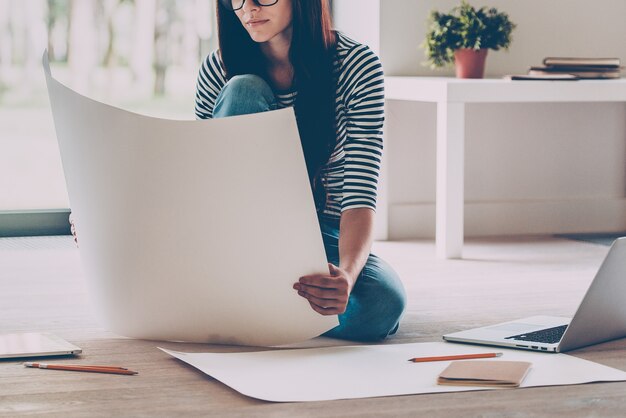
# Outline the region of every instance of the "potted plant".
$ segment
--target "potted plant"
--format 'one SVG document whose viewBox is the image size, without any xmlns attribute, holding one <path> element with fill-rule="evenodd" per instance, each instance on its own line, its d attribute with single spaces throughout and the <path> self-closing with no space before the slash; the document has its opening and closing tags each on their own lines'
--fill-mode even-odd
<svg viewBox="0 0 626 418">
<path fill-rule="evenodd" d="M 460 78 L 483 78 L 486 56 L 489 49 L 497 50 L 501 48 L 508 49 L 511 41 L 511 33 L 516 25 L 510 21 L 508 15 L 495 9 L 483 7 L 476 9 L 465 0 L 462 0 L 461 4 L 455 7 L 448 13 L 443 13 L 433 10 L 428 18 L 429 28 L 422 46 L 425 50 L 431 68 L 443 67 L 455 63 L 456 67 L 456 76 Z"/>
</svg>

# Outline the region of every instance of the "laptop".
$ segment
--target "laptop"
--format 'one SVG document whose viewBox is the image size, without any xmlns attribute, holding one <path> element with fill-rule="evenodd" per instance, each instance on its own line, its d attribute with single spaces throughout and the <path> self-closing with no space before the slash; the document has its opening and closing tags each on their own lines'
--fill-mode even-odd
<svg viewBox="0 0 626 418">
<path fill-rule="evenodd" d="M 73 355 L 81 353 L 82 349 L 53 334 L 32 332 L 33 333 L 22 333 L 0 334 L 0 359 L 36 357 L 58 356 Z"/>
<path fill-rule="evenodd" d="M 619 338 L 626 337 L 626 236 L 615 240 L 579 306 L 573 318 L 568 318 L 545 316 L 536 316 L 479 328 L 443 335 L 444 341 L 488 345 L 556 353 L 563 352 Z"/>
</svg>

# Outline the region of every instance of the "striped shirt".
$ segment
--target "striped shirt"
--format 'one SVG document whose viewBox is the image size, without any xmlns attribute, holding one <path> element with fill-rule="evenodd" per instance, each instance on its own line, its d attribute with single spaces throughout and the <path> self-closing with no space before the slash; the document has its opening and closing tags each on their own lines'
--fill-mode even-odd
<svg viewBox="0 0 626 418">
<path fill-rule="evenodd" d="M 337 82 L 336 95 L 336 116 L 337 138 L 336 145 L 326 165 L 321 171 L 322 181 L 326 185 L 327 199 L 326 207 L 322 211 L 324 217 L 338 220 L 344 210 L 356 208 L 376 208 L 377 187 L 383 147 L 382 132 L 384 117 L 384 82 L 382 66 L 379 59 L 368 46 L 360 44 L 337 31 L 337 43 L 334 70 Z M 225 73 L 216 50 L 208 55 L 200 69 L 197 84 L 195 113 L 198 119 L 211 118 L 216 98 L 227 81 Z M 274 91 L 280 108 L 293 106 L 297 95 L 297 91 Z"/>
</svg>

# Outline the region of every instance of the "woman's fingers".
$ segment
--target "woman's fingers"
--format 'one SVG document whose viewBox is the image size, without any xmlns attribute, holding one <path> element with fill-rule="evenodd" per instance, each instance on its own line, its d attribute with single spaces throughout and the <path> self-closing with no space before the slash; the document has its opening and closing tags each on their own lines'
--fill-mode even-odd
<svg viewBox="0 0 626 418">
<path fill-rule="evenodd" d="M 347 291 L 349 284 L 347 280 L 342 276 L 313 275 L 309 276 L 305 276 L 300 278 L 298 283 L 301 285 L 325 289 L 335 289 L 341 292 Z"/>
<path fill-rule="evenodd" d="M 343 298 L 342 299 L 340 295 L 339 298 L 335 299 L 321 298 L 305 292 L 299 291 L 298 294 L 303 297 L 307 298 L 311 302 L 322 308 L 327 308 L 345 306 L 348 298 Z"/>
<path fill-rule="evenodd" d="M 336 299 L 341 293 L 338 289 L 334 288 L 324 288 L 313 286 L 305 285 L 300 283 L 293 286 L 295 289 L 314 296 L 324 299 Z"/>
<path fill-rule="evenodd" d="M 319 274 L 306 276 L 301 277 L 293 286 L 301 297 L 307 299 L 313 310 L 323 315 L 336 315 L 344 313 L 346 309 L 350 292 L 350 283 L 340 270 L 333 265 L 329 264 L 330 275 Z"/>
<path fill-rule="evenodd" d="M 72 213 L 70 213 L 69 217 L 68 217 L 70 225 L 70 231 L 73 237 L 75 243 L 78 248 L 78 243 L 76 229 L 73 216 L 72 217 Z"/>
<path fill-rule="evenodd" d="M 299 279 L 299 283 L 312 286 L 327 288 L 332 288 L 336 287 L 339 281 L 335 278 L 325 275 L 311 275 L 309 276 L 304 276 Z"/>
<path fill-rule="evenodd" d="M 309 303 L 312 309 L 317 312 L 323 315 L 337 315 L 342 313 L 346 310 L 341 310 L 335 307 L 325 308 L 317 305 L 311 301 L 309 299 Z"/>
</svg>

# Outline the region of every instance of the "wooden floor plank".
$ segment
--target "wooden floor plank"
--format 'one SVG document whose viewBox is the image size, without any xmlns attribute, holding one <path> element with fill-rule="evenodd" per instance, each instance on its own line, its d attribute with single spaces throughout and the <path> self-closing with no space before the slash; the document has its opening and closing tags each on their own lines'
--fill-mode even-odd
<svg viewBox="0 0 626 418">
<path fill-rule="evenodd" d="M 141 371 L 137 377 L 65 372 L 24 368 L 20 361 L 0 360 L 0 416 L 33 415 L 67 416 L 173 416 L 178 414 L 229 417 L 273 416 L 280 417 L 480 416 L 622 416 L 626 410 L 626 383 L 603 383 L 573 386 L 406 396 L 304 403 L 270 403 L 249 398 L 158 350 L 157 346 L 188 351 L 249 351 L 255 348 L 133 340 L 117 336 L 100 328 L 92 314 L 77 251 L 68 238 L 33 238 L 0 242 L 0 332 L 51 331 L 83 348 L 82 362 L 120 365 Z M 393 265 L 403 279 L 408 293 L 408 307 L 398 334 L 384 343 L 404 343 L 438 341 L 444 333 L 535 314 L 571 316 L 609 248 L 593 244 L 542 237 L 468 240 L 462 260 L 437 260 L 432 241 L 376 242 L 374 251 Z M 626 371 L 626 338 L 576 351 L 577 356 Z M 72 362 L 65 358 L 54 362 Z"/>
</svg>

